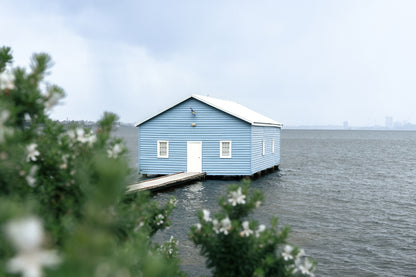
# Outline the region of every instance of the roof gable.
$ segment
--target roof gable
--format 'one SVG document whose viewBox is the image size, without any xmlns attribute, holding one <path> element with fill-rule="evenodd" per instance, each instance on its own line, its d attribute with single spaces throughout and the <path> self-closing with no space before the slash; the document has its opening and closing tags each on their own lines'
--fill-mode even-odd
<svg viewBox="0 0 416 277">
<path fill-rule="evenodd" d="M 142 124 L 159 115 L 172 108 L 189 99 L 193 98 L 199 101 L 215 108 L 233 116 L 251 124 L 257 126 L 267 126 L 282 127 L 282 124 L 277 122 L 246 107 L 237 103 L 231 101 L 214 98 L 212 97 L 197 95 L 193 95 L 166 109 L 143 121 L 134 125 L 137 127 Z"/>
</svg>

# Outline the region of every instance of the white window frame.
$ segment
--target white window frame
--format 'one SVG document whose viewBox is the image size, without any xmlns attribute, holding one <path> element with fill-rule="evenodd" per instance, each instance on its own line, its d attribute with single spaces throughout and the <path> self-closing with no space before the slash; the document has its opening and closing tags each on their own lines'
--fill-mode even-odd
<svg viewBox="0 0 416 277">
<path fill-rule="evenodd" d="M 220 158 L 232 158 L 232 141 L 227 141 L 223 140 L 225 141 L 220 141 Z M 223 143 L 229 143 L 229 155 L 227 156 L 223 155 Z"/>
<path fill-rule="evenodd" d="M 264 157 L 265 153 L 265 147 L 266 149 L 265 144 L 265 140 L 263 140 L 262 143 L 262 154 Z"/>
<path fill-rule="evenodd" d="M 272 142 L 272 153 L 275 153 L 275 140 L 273 137 Z"/>
<path fill-rule="evenodd" d="M 169 158 L 169 141 L 163 140 L 158 140 L 157 143 L 157 157 L 160 158 Z M 160 147 L 161 143 L 166 143 L 166 155 L 161 155 L 160 151 Z"/>
</svg>

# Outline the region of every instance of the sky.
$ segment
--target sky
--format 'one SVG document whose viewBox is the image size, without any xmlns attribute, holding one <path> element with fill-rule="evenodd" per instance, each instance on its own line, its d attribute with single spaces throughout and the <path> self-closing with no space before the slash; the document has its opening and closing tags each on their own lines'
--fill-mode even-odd
<svg viewBox="0 0 416 277">
<path fill-rule="evenodd" d="M 52 118 L 62 120 L 98 120 L 106 110 L 118 114 L 122 122 L 133 123 L 141 121 L 194 94 L 207 95 L 237 102 L 288 126 L 325 125 L 342 125 L 345 120 L 352 126 L 384 125 L 387 115 L 398 121 L 416 122 L 416 15 L 416 1 L 410 0 L 299 0 L 289 1 L 199 0 L 154 1 L 30 0 L 0 0 L 0 45 L 13 47 L 14 65 L 28 67 L 32 53 L 48 52 L 55 63 L 47 80 L 64 88 L 67 95 L 62 104 L 52 111 Z"/>
</svg>

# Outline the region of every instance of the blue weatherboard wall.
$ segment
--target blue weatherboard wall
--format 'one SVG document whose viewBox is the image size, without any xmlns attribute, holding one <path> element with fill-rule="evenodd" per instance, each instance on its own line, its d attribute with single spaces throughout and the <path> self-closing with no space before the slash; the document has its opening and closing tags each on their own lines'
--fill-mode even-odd
<svg viewBox="0 0 416 277">
<path fill-rule="evenodd" d="M 187 170 L 187 141 L 202 141 L 202 171 L 207 173 L 207 175 L 251 175 L 251 163 L 250 159 L 251 151 L 250 145 L 251 137 L 251 125 L 222 111 L 216 109 L 195 99 L 190 98 L 153 118 L 139 126 L 139 172 L 143 174 L 170 174 Z M 232 141 L 232 159 L 224 159 L 220 158 L 220 140 L 228 140 Z M 157 140 L 165 140 L 169 141 L 169 159 L 157 158 Z M 195 112 L 195 116 L 191 113 L 190 106 Z M 196 128 L 191 126 L 192 122 L 196 124 Z"/>
<path fill-rule="evenodd" d="M 251 137 L 251 154 L 252 152 L 251 175 L 257 172 L 271 167 L 280 164 L 280 138 L 281 128 L 275 127 L 268 127 L 252 126 Z M 272 149 L 273 137 L 275 146 L 274 153 L 272 153 Z M 263 139 L 265 142 L 265 155 L 263 155 Z"/>
</svg>

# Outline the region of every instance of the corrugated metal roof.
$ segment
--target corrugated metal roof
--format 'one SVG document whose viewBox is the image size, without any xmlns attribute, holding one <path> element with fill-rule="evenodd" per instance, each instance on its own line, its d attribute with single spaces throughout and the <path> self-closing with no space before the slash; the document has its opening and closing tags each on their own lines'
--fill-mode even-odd
<svg viewBox="0 0 416 277">
<path fill-rule="evenodd" d="M 184 100 L 181 101 L 175 105 L 166 109 L 159 113 L 135 125 L 137 127 L 147 121 L 153 118 L 171 108 L 191 98 L 196 99 L 206 104 L 222 111 L 240 119 L 249 123 L 256 126 L 270 126 L 281 127 L 284 125 L 277 122 L 242 105 L 232 101 L 226 100 L 205 96 L 193 94 L 193 95 Z"/>
</svg>

